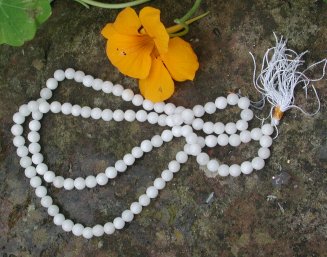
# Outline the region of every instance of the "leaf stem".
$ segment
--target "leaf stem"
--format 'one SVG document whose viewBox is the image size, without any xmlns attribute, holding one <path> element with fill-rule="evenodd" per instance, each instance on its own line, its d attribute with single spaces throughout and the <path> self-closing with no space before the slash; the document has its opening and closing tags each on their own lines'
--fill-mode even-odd
<svg viewBox="0 0 327 257">
<path fill-rule="evenodd" d="M 181 18 L 180 19 L 176 19 L 175 22 L 176 23 L 178 24 L 186 22 L 189 18 L 190 19 L 192 15 L 193 15 L 200 5 L 202 0 L 196 0 L 194 4 L 190 10 Z"/>
<path fill-rule="evenodd" d="M 143 4 L 143 3 L 151 1 L 152 0 L 137 0 L 129 2 L 124 3 L 112 4 L 108 3 L 104 3 L 92 0 L 78 0 L 78 2 L 82 4 L 83 3 L 87 5 L 95 6 L 97 7 L 109 9 L 120 9 L 132 6 L 137 6 L 135 5 Z"/>
<path fill-rule="evenodd" d="M 177 25 L 174 25 L 166 29 L 169 34 L 172 34 L 177 32 L 181 30 L 185 27 L 180 24 L 175 24 Z M 186 21 L 185 22 L 186 25 L 189 25 L 194 22 L 198 20 L 203 18 L 204 17 L 209 14 L 209 11 L 205 13 L 195 17 Z"/>
</svg>

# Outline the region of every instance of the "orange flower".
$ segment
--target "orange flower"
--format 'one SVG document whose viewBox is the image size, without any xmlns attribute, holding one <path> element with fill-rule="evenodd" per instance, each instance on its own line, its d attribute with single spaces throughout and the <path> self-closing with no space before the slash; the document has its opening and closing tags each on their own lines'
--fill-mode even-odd
<svg viewBox="0 0 327 257">
<path fill-rule="evenodd" d="M 166 100 L 174 93 L 174 84 L 173 79 L 177 81 L 193 80 L 196 72 L 199 66 L 197 58 L 189 43 L 178 37 L 170 39 L 165 27 L 160 20 L 160 10 L 150 7 L 146 7 L 141 10 L 139 17 L 133 9 L 128 7 L 119 13 L 114 23 L 110 23 L 105 26 L 102 31 L 102 35 L 108 39 L 106 50 L 108 58 L 114 66 L 118 68 L 120 72 L 131 77 L 139 79 L 139 85 L 141 93 L 145 98 L 155 102 Z"/>
</svg>

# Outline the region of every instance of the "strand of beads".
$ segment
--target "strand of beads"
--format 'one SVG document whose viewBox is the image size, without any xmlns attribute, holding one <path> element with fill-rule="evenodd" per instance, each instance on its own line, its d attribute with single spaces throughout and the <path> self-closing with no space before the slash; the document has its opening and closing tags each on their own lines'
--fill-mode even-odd
<svg viewBox="0 0 327 257">
<path fill-rule="evenodd" d="M 151 200 L 157 197 L 160 190 L 164 189 L 166 183 L 172 180 L 174 174 L 180 170 L 181 164 L 187 162 L 189 155 L 195 156 L 199 165 L 206 165 L 211 172 L 217 172 L 222 176 L 238 176 L 242 173 L 249 174 L 255 169 L 260 170 L 265 164 L 264 160 L 268 158 L 270 154 L 269 148 L 272 143 L 273 126 L 266 124 L 259 128 L 248 130 L 248 123 L 253 117 L 253 112 L 249 109 L 250 103 L 246 97 L 239 98 L 236 94 L 230 94 L 226 97 L 218 97 L 215 102 L 209 102 L 204 106 L 198 105 L 194 106 L 193 110 L 167 103 L 160 102 L 155 104 L 130 90 L 100 79 L 96 79 L 79 71 L 69 68 L 64 71 L 60 70 L 55 71 L 54 77 L 47 80 L 46 87 L 40 91 L 40 98 L 20 106 L 19 111 L 13 115 L 14 124 L 11 129 L 14 136 L 13 142 L 17 149 L 17 154 L 20 158 L 20 164 L 25 170 L 26 177 L 30 179 L 30 184 L 35 190 L 35 195 L 41 199 L 41 205 L 46 208 L 49 215 L 53 217 L 53 222 L 67 232 L 71 231 L 76 236 L 82 236 L 88 239 L 94 236 L 100 236 L 104 234 L 111 234 L 123 228 L 126 222 L 131 222 L 136 214 L 140 214 L 143 208 L 149 205 Z M 140 145 L 135 147 L 120 160 L 97 175 L 90 175 L 85 178 L 81 177 L 74 178 L 65 178 L 48 169 L 41 152 L 40 138 L 41 120 L 44 114 L 49 112 L 85 118 L 102 119 L 107 122 L 111 121 L 120 122 L 124 120 L 131 122 L 135 121 L 171 127 L 162 132 L 161 135 L 155 135 L 149 140 L 142 141 Z M 186 139 L 183 151 L 178 152 L 175 159 L 168 163 L 168 169 L 162 171 L 161 176 L 155 179 L 152 186 L 148 187 L 145 193 L 126 210 L 112 221 L 90 227 L 72 221 L 59 212 L 59 207 L 53 203 L 52 197 L 48 195 L 46 187 L 42 184 L 42 180 L 46 183 L 51 184 L 57 188 L 82 190 L 86 188 L 93 188 L 98 185 L 103 186 L 107 184 L 109 180 L 116 178 L 118 173 L 125 172 L 137 159 L 177 137 L 182 136 Z M 95 108 L 68 103 L 61 103 L 57 101 L 49 102 L 53 92 L 64 79 L 73 80 L 95 90 L 121 97 L 125 101 L 130 102 L 135 106 L 144 108 L 137 111 L 131 110 L 124 111 L 119 109 L 114 110 Z M 210 158 L 202 149 L 206 146 L 210 147 L 230 145 L 236 147 L 242 143 L 247 143 L 253 140 L 259 141 L 261 146 L 256 157 L 250 162 L 245 160 L 241 165 L 235 164 L 228 166 Z M 201 118 L 206 113 L 210 115 L 219 110 L 225 109 L 228 105 L 237 105 L 241 110 L 241 119 L 235 123 L 230 122 L 225 125 L 221 123 L 204 122 Z M 31 120 L 28 125 L 30 132 L 26 135 L 29 143 L 26 147 L 22 124 L 31 115 Z M 193 131 L 202 131 L 208 136 L 204 138 L 198 135 Z"/>
</svg>

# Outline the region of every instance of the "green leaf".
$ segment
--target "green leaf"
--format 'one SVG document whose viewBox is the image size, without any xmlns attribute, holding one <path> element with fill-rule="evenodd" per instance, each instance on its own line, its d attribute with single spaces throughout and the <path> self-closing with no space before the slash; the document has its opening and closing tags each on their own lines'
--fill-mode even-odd
<svg viewBox="0 0 327 257">
<path fill-rule="evenodd" d="M 0 0 L 0 44 L 8 44 L 14 46 L 19 46 L 23 45 L 25 41 L 33 39 L 35 35 L 37 28 L 44 22 L 48 19 L 51 14 L 51 8 L 49 0 Z"/>
</svg>

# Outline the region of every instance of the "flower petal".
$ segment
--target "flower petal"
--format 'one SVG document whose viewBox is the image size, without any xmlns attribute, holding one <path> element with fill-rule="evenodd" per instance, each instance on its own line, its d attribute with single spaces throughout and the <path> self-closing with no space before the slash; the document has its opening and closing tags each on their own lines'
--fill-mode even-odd
<svg viewBox="0 0 327 257">
<path fill-rule="evenodd" d="M 139 30 L 142 26 L 142 25 L 138 16 L 134 9 L 127 7 L 118 14 L 114 23 L 108 23 L 104 28 L 102 31 L 102 35 L 106 38 L 108 39 L 112 33 L 112 29 L 114 28 L 118 33 L 120 33 L 128 35 L 140 35 Z M 112 26 L 114 27 L 109 27 Z"/>
<path fill-rule="evenodd" d="M 144 7 L 140 12 L 139 17 L 142 24 L 146 32 L 154 41 L 159 54 L 162 54 L 168 51 L 169 34 L 167 32 L 163 24 L 160 20 L 160 10 L 150 7 Z"/>
<path fill-rule="evenodd" d="M 174 37 L 169 41 L 169 45 L 168 52 L 160 56 L 162 59 L 173 79 L 177 81 L 193 80 L 196 72 L 199 67 L 198 59 L 191 46 L 189 43 L 178 37 Z"/>
<path fill-rule="evenodd" d="M 147 77 L 149 73 L 151 65 L 151 57 L 150 55 L 154 46 L 153 41 L 147 35 L 139 36 L 134 36 L 126 35 L 118 33 L 114 33 L 109 36 L 106 50 L 108 57 L 114 66 L 118 68 L 120 72 L 130 77 L 142 79 Z"/>
<path fill-rule="evenodd" d="M 149 75 L 146 79 L 139 80 L 139 85 L 141 93 L 145 98 L 155 102 L 163 101 L 169 98 L 173 94 L 174 90 L 174 83 L 169 73 L 165 67 L 160 57 L 154 58 L 153 56 L 152 64 Z"/>
</svg>

